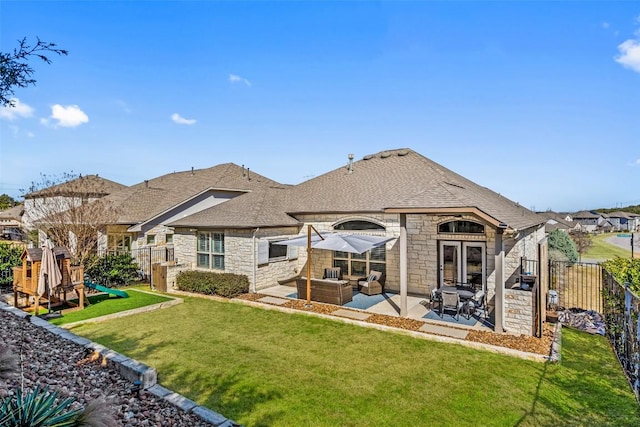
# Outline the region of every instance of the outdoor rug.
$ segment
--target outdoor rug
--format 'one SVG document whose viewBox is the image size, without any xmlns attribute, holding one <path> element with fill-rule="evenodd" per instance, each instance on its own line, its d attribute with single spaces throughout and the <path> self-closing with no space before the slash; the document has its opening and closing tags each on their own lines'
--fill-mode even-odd
<svg viewBox="0 0 640 427">
<path fill-rule="evenodd" d="M 363 293 L 357 292 L 359 291 L 354 291 L 353 300 L 343 305 L 345 307 L 366 310 L 375 305 L 387 299 L 389 299 L 394 295 L 387 293 L 369 296 Z"/>
</svg>

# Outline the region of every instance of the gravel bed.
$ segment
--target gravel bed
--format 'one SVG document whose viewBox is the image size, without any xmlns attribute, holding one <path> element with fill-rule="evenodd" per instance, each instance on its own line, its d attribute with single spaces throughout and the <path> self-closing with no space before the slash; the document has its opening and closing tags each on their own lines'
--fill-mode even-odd
<svg viewBox="0 0 640 427">
<path fill-rule="evenodd" d="M 184 412 L 166 401 L 144 391 L 139 392 L 139 397 L 130 391 L 132 384 L 120 376 L 113 368 L 102 366 L 84 347 L 58 337 L 26 320 L 5 312 L 0 312 L 0 346 L 9 348 L 12 353 L 18 357 L 22 356 L 22 375 L 16 374 L 7 381 L 0 380 L 0 396 L 12 395 L 22 382 L 25 389 L 32 390 L 38 385 L 47 386 L 52 390 L 57 390 L 62 398 L 71 397 L 76 399 L 74 408 L 82 407 L 95 399 L 104 398 L 118 426 L 212 426 L 193 414 Z"/>
</svg>

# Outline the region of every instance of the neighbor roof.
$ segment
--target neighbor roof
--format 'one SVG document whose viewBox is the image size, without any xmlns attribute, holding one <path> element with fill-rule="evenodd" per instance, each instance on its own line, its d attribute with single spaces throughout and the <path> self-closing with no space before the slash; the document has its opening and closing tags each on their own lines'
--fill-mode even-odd
<svg viewBox="0 0 640 427">
<path fill-rule="evenodd" d="M 15 206 L 8 209 L 0 212 L 0 219 L 11 220 L 21 220 L 21 218 L 24 212 L 24 207 L 22 204 Z"/>
<path fill-rule="evenodd" d="M 603 218 L 605 217 L 601 214 L 596 212 L 586 211 L 582 211 L 575 213 L 571 216 L 574 220 L 579 219 L 595 219 L 603 217 Z"/>
<path fill-rule="evenodd" d="M 110 180 L 94 175 L 82 175 L 74 179 L 36 191 L 30 193 L 25 195 L 25 199 L 31 199 L 43 196 L 49 196 L 53 194 L 60 196 L 77 196 L 102 197 L 126 188 L 126 186 Z"/>
<path fill-rule="evenodd" d="M 493 219 L 497 223 L 503 223 L 514 229 L 520 229 L 542 224 L 543 220 L 533 212 L 508 199 L 457 174 L 410 149 L 398 149 L 384 151 L 365 157 L 349 166 L 339 168 L 298 185 L 292 189 L 293 195 L 288 200 L 288 212 L 293 215 L 303 213 L 347 212 L 417 211 L 421 209 L 434 211 L 443 210 L 478 211 Z"/>
<path fill-rule="evenodd" d="M 236 192 L 250 192 L 281 185 L 275 181 L 232 163 L 225 163 L 205 169 L 200 169 L 170 173 L 129 187 L 106 197 L 102 200 L 116 209 L 118 213 L 117 224 L 135 224 L 143 222 L 182 203 L 207 189 L 218 190 L 226 190 Z"/>
</svg>

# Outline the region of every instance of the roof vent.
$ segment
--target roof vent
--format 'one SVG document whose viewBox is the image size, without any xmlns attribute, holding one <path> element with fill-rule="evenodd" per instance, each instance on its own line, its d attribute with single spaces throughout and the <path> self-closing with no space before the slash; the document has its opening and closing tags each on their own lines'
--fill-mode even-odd
<svg viewBox="0 0 640 427">
<path fill-rule="evenodd" d="M 191 175 L 194 175 L 194 168 L 192 165 L 191 171 Z"/>
<path fill-rule="evenodd" d="M 351 173 L 353 172 L 353 164 L 354 154 L 350 153 L 348 156 L 348 172 Z"/>
<path fill-rule="evenodd" d="M 369 160 L 373 158 L 375 156 L 373 155 L 369 154 L 371 155 L 365 155 L 363 158 L 363 160 Z"/>
<path fill-rule="evenodd" d="M 397 155 L 400 156 L 406 156 L 409 152 L 406 150 L 400 150 L 402 151 L 398 151 Z"/>
<path fill-rule="evenodd" d="M 380 156 L 382 159 L 387 158 L 391 156 L 391 153 L 385 151 L 380 154 Z"/>
</svg>

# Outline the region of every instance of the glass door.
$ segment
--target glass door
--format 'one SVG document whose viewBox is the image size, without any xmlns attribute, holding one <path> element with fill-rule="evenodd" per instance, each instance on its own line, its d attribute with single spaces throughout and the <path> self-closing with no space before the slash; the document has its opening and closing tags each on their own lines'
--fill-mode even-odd
<svg viewBox="0 0 640 427">
<path fill-rule="evenodd" d="M 474 287 L 477 290 L 484 289 L 485 265 L 485 243 L 481 242 L 463 242 L 463 275 L 464 279 L 463 282 Z"/>
<path fill-rule="evenodd" d="M 456 284 L 460 282 L 461 274 L 461 242 L 456 242 L 440 241 L 440 260 L 439 264 L 440 276 L 439 278 L 440 286 L 456 286 Z"/>
</svg>

